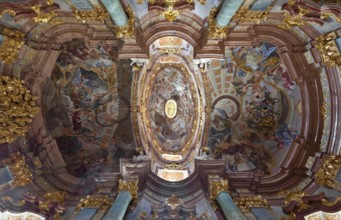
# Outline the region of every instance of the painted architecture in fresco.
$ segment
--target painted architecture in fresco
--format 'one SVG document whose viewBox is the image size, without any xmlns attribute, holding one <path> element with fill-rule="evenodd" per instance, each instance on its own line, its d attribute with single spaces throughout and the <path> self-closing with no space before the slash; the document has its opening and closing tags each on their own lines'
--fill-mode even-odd
<svg viewBox="0 0 341 220">
<path fill-rule="evenodd" d="M 213 111 L 208 146 L 214 158 L 225 159 L 227 162 L 226 168 L 228 172 L 256 172 L 264 175 L 268 175 L 273 172 L 274 167 L 279 164 L 283 160 L 288 148 L 295 137 L 300 125 L 295 123 L 302 120 L 292 120 L 300 117 L 294 110 L 287 107 L 295 101 L 300 95 L 294 83 L 290 78 L 287 70 L 277 52 L 277 48 L 273 45 L 267 42 L 263 42 L 253 47 L 248 47 L 226 48 L 226 55 L 224 61 L 213 61 L 211 65 L 211 75 L 217 73 L 215 66 L 220 69 L 219 73 L 226 80 L 221 83 L 226 85 L 217 85 L 217 82 L 213 82 L 211 76 L 212 87 L 215 87 L 216 93 L 212 93 L 213 105 Z"/>
<path fill-rule="evenodd" d="M 82 41 L 75 40 L 63 45 L 63 50 L 58 59 L 52 74 L 51 79 L 47 80 L 44 86 L 44 94 L 43 101 L 46 126 L 51 134 L 56 138 L 59 147 L 69 170 L 74 175 L 81 176 L 101 168 L 102 165 L 109 162 L 118 156 L 122 157 L 130 156 L 133 152 L 134 143 L 130 133 L 118 134 L 116 132 L 121 132 L 120 125 L 125 124 L 129 127 L 130 123 L 125 121 L 130 120 L 129 111 L 131 76 L 131 70 L 128 62 L 116 63 L 112 61 L 113 54 L 110 47 L 103 45 L 94 47 L 90 47 Z"/>
</svg>

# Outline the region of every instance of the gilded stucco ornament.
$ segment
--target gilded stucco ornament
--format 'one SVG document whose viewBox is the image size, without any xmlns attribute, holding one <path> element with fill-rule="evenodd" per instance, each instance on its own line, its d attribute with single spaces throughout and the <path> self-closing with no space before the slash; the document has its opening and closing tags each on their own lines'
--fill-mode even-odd
<svg viewBox="0 0 341 220">
<path fill-rule="evenodd" d="M 258 196 L 242 197 L 236 201 L 236 205 L 240 208 L 242 212 L 250 212 L 251 207 L 252 208 L 256 208 L 263 207 L 269 209 L 270 209 L 270 206 L 267 200 L 262 197 L 261 195 L 256 195 Z"/>
<path fill-rule="evenodd" d="M 14 162 L 13 164 L 9 165 L 11 172 L 14 177 L 14 181 L 11 183 L 16 187 L 22 187 L 26 186 L 32 182 L 33 176 L 33 175 L 26 163 L 25 157 L 21 155 L 19 154 L 21 153 L 17 153 L 12 155 L 11 154 L 12 159 Z"/>
<path fill-rule="evenodd" d="M 130 192 L 130 193 L 132 197 L 132 202 L 130 206 L 131 209 L 134 209 L 137 203 L 138 197 L 138 179 L 134 180 L 124 180 L 120 179 L 119 182 L 119 187 L 118 192 L 121 192 L 126 191 Z"/>
<path fill-rule="evenodd" d="M 215 200 L 219 194 L 219 193 L 224 192 L 228 192 L 229 187 L 228 182 L 227 180 L 219 179 L 221 180 L 216 180 L 210 179 L 209 182 L 209 190 L 210 194 L 209 198 L 212 202 L 215 201 Z"/>
<path fill-rule="evenodd" d="M 66 193 L 65 192 L 57 191 L 52 191 L 50 192 L 45 192 L 43 195 L 39 196 L 34 195 L 28 192 L 24 193 L 23 197 L 26 202 L 26 203 L 30 203 L 32 205 L 36 206 L 39 211 L 39 213 L 44 213 L 42 214 L 47 215 L 48 219 L 52 219 L 56 220 L 60 219 L 60 216 L 64 213 L 66 208 L 65 205 L 65 201 L 64 203 Z"/>
<path fill-rule="evenodd" d="M 305 192 L 301 191 L 294 191 L 284 190 L 282 191 L 281 191 L 277 194 L 284 196 L 284 200 L 285 206 L 289 205 L 290 203 L 295 202 L 299 208 L 298 209 L 299 211 L 302 210 L 309 208 L 309 206 L 303 201 L 303 197 L 306 196 Z M 290 212 L 290 213 L 289 217 L 283 219 L 296 219 L 296 215 L 294 212 Z"/>
<path fill-rule="evenodd" d="M 57 15 L 55 11 L 54 11 L 47 13 L 41 12 L 41 7 L 43 7 L 39 4 L 31 7 L 32 10 L 36 13 L 36 17 L 33 18 L 34 21 L 38 23 L 43 23 L 55 25 L 56 24 L 60 24 L 61 22 L 60 20 L 56 19 L 57 17 Z"/>
<path fill-rule="evenodd" d="M 298 203 L 300 208 L 298 209 L 300 210 L 308 208 L 308 207 L 304 202 L 302 198 L 307 195 L 304 192 L 300 191 L 295 191 L 283 190 L 278 193 L 279 195 L 283 195 L 284 197 L 284 199 L 285 205 L 289 205 L 291 202 L 295 202 Z"/>
<path fill-rule="evenodd" d="M 17 57 L 19 53 L 20 49 L 24 43 L 24 35 L 19 31 L 4 28 L 1 34 L 5 36 L 5 37 L 1 45 L 0 46 L 0 61 L 3 61 L 7 63 L 13 63 L 14 61 Z"/>
<path fill-rule="evenodd" d="M 116 33 L 116 37 L 119 38 L 135 38 L 135 22 L 133 9 L 130 7 L 129 7 L 126 12 L 129 18 L 128 23 L 128 24 L 122 27 L 116 26 L 114 28 Z"/>
<path fill-rule="evenodd" d="M 85 198 L 82 198 L 76 208 L 75 211 L 76 212 L 80 211 L 83 208 L 95 208 L 105 211 L 109 209 L 113 202 L 113 199 L 108 197 L 109 196 L 93 196 L 89 195 Z"/>
<path fill-rule="evenodd" d="M 0 14 L 0 19 L 3 15 L 7 14 L 13 17 L 16 16 L 16 12 L 14 10 L 10 9 L 7 9 L 3 10 Z"/>
<path fill-rule="evenodd" d="M 319 36 L 316 40 L 315 46 L 318 50 L 320 54 L 323 63 L 328 66 L 341 66 L 341 55 L 336 44 L 335 39 L 337 39 L 335 32 L 330 32 L 330 33 L 323 35 Z"/>
<path fill-rule="evenodd" d="M 8 76 L 0 76 L 0 126 L 0 143 L 11 143 L 21 136 L 25 135 L 35 115 L 39 112 L 39 108 L 35 106 L 36 97 L 31 94 L 29 89 L 24 86 L 24 82 L 19 79 L 11 78 Z"/>
<path fill-rule="evenodd" d="M 335 21 L 339 22 L 340 24 L 341 22 L 341 17 L 338 16 L 333 13 L 327 12 L 323 13 L 320 15 L 320 17 L 323 21 L 324 20 L 331 17 L 335 19 Z"/>
<path fill-rule="evenodd" d="M 71 7 L 75 17 L 77 21 L 79 21 L 83 23 L 96 21 L 103 22 L 106 20 L 108 20 L 110 18 L 108 13 L 102 6 L 98 5 L 95 6 L 94 9 L 90 10 L 77 10 L 75 6 L 72 5 Z"/>
<path fill-rule="evenodd" d="M 249 6 L 242 6 L 236 13 L 234 17 L 235 18 L 240 19 L 240 22 L 253 22 L 257 24 L 259 24 L 263 21 L 266 21 L 269 13 L 272 8 L 271 6 L 269 7 L 264 11 L 254 11 L 249 9 Z"/>
<path fill-rule="evenodd" d="M 318 170 L 315 175 L 316 177 L 316 182 L 321 185 L 326 186 L 333 188 L 335 187 L 336 183 L 335 179 L 336 179 L 337 174 L 341 166 L 341 155 L 327 155 L 323 160 L 323 162 Z"/>
<path fill-rule="evenodd" d="M 305 22 L 303 18 L 307 14 L 311 12 L 307 9 L 300 7 L 299 8 L 299 13 L 295 15 L 290 14 L 288 11 L 284 11 L 284 16 L 282 24 L 279 25 L 279 27 L 285 30 L 288 30 L 292 28 L 293 27 L 298 26 L 302 26 L 306 24 L 306 20 Z"/>
<path fill-rule="evenodd" d="M 219 27 L 216 21 L 215 17 L 217 13 L 218 12 L 216 8 L 212 8 L 208 17 L 208 38 L 213 39 L 224 39 L 227 37 L 227 33 L 229 28 L 228 26 L 224 27 Z"/>
<path fill-rule="evenodd" d="M 166 205 L 170 207 L 171 207 L 171 211 L 170 215 L 174 216 L 178 216 L 178 213 L 176 211 L 176 207 L 184 203 L 183 202 L 180 198 L 176 197 L 173 193 L 173 195 L 165 200 Z"/>
<path fill-rule="evenodd" d="M 179 1 L 177 0 L 165 0 L 166 5 L 168 6 L 166 10 L 162 12 L 162 16 L 164 16 L 168 21 L 172 22 L 177 19 L 177 17 L 180 13 L 180 11 L 178 10 L 174 10 L 174 5 Z"/>
</svg>

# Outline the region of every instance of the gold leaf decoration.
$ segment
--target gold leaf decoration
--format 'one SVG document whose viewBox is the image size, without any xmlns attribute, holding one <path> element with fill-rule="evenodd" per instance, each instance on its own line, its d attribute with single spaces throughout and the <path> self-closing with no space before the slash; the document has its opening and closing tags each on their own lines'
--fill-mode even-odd
<svg viewBox="0 0 341 220">
<path fill-rule="evenodd" d="M 335 181 L 337 173 L 341 166 L 341 155 L 329 155 L 325 157 L 322 164 L 319 169 L 316 173 L 316 182 L 321 185 L 326 186 L 333 188 L 335 187 L 336 183 Z"/>
<path fill-rule="evenodd" d="M 95 6 L 93 10 L 77 10 L 76 7 L 72 6 L 72 9 L 76 20 L 81 21 L 82 23 L 95 21 L 104 22 L 104 21 L 109 19 L 109 15 L 108 13 L 102 6 L 98 5 L 96 6 Z"/>
<path fill-rule="evenodd" d="M 218 12 L 216 8 L 212 8 L 208 17 L 208 37 L 211 39 L 224 39 L 227 37 L 227 33 L 229 28 L 228 26 L 224 27 L 219 27 L 216 22 L 215 17 L 217 13 Z"/>
<path fill-rule="evenodd" d="M 1 60 L 7 63 L 12 63 L 17 57 L 20 50 L 20 49 L 24 43 L 24 38 L 22 33 L 18 31 L 5 28 L 4 27 L 3 32 L 4 39 L 0 47 L 0 60 Z"/>
<path fill-rule="evenodd" d="M 24 82 L 19 79 L 12 78 L 8 76 L 1 76 L 0 79 L 0 126 L 0 143 L 11 143 L 19 137 L 25 135 L 35 115 L 39 112 L 39 108 L 35 106 L 35 102 L 36 98 L 31 94 L 29 89 L 24 86 Z"/>
<path fill-rule="evenodd" d="M 125 37 L 130 38 L 134 38 L 135 36 L 134 32 L 135 30 L 135 22 L 133 9 L 130 7 L 129 7 L 126 12 L 129 18 L 128 23 L 126 26 L 121 27 L 115 26 L 116 36 L 118 38 L 123 38 Z"/>
<path fill-rule="evenodd" d="M 320 53 L 321 58 L 323 63 L 328 66 L 341 66 L 341 55 L 337 47 L 335 40 L 337 37 L 334 31 L 329 33 L 324 35 L 319 36 L 316 40 L 315 46 L 318 50 Z"/>
</svg>

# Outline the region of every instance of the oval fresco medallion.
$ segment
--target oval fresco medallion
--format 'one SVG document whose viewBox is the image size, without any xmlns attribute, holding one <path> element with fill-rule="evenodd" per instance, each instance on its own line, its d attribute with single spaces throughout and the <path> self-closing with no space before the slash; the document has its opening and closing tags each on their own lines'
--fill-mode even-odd
<svg viewBox="0 0 341 220">
<path fill-rule="evenodd" d="M 150 81 L 151 88 L 149 98 L 147 101 L 147 115 L 152 133 L 153 139 L 162 144 L 162 149 L 168 151 L 177 151 L 182 150 L 190 136 L 190 132 L 192 128 L 195 117 L 195 105 L 189 82 L 186 76 L 183 72 L 183 68 L 177 68 L 171 65 L 160 69 L 158 73 Z"/>
</svg>

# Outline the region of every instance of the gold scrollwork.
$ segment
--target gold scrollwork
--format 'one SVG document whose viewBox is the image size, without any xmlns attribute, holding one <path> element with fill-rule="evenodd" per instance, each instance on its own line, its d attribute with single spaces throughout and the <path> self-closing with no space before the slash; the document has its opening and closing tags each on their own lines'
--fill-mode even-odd
<svg viewBox="0 0 341 220">
<path fill-rule="evenodd" d="M 336 184 L 335 179 L 338 172 L 341 166 L 341 155 L 329 155 L 323 159 L 323 162 L 319 169 L 316 173 L 315 175 L 316 177 L 316 182 L 321 185 L 326 186 L 333 188 L 334 188 Z"/>
<path fill-rule="evenodd" d="M 36 17 L 33 18 L 34 21 L 38 23 L 54 24 L 58 24 L 62 22 L 56 19 L 57 15 L 54 11 L 47 13 L 45 13 L 41 12 L 41 5 L 39 4 L 31 7 L 32 10 L 36 13 Z"/>
<path fill-rule="evenodd" d="M 17 57 L 20 50 L 20 49 L 24 43 L 23 39 L 24 35 L 20 32 L 15 30 L 4 28 L 2 34 L 5 38 L 0 46 L 0 60 L 1 60 L 8 63 L 12 63 Z"/>
<path fill-rule="evenodd" d="M 242 212 L 250 212 L 250 209 L 256 207 L 264 207 L 270 209 L 270 206 L 267 200 L 262 197 L 261 195 L 257 195 L 257 196 L 246 197 L 242 197 L 238 200 L 236 201 L 236 205 L 240 208 Z"/>
<path fill-rule="evenodd" d="M 334 14 L 335 13 L 326 12 L 324 14 L 323 12 L 320 16 L 321 19 L 324 20 L 328 18 L 329 17 L 331 17 L 335 19 L 335 21 L 339 22 L 340 24 L 341 22 L 341 18 Z"/>
<path fill-rule="evenodd" d="M 292 192 L 288 190 L 283 190 L 278 193 L 279 195 L 283 195 L 284 197 L 285 205 L 289 205 L 291 202 L 295 202 L 298 203 L 299 207 L 299 210 L 307 209 L 309 206 L 306 204 L 304 202 L 302 198 L 307 195 L 303 192 L 302 191 Z"/>
<path fill-rule="evenodd" d="M 105 9 L 101 6 L 99 5 L 95 6 L 93 10 L 77 10 L 75 6 L 72 5 L 72 10 L 77 21 L 81 21 L 82 23 L 96 21 L 103 22 L 108 19 L 109 19 L 109 15 Z"/>
<path fill-rule="evenodd" d="M 38 207 L 40 210 L 48 212 L 50 209 L 50 204 L 53 203 L 63 204 L 64 202 L 65 197 L 66 193 L 64 192 L 58 191 L 54 191 L 56 192 L 46 192 L 43 196 L 43 202 L 40 203 Z"/>
<path fill-rule="evenodd" d="M 242 6 L 237 12 L 234 17 L 235 18 L 240 19 L 240 22 L 253 22 L 260 25 L 261 21 L 266 21 L 269 13 L 272 8 L 271 6 L 269 7 L 264 11 L 254 11 L 249 9 L 249 6 Z"/>
<path fill-rule="evenodd" d="M 20 153 L 15 153 L 17 154 L 12 154 L 12 160 L 16 161 L 13 164 L 9 165 L 11 172 L 12 173 L 14 177 L 14 181 L 11 183 L 16 187 L 22 187 L 27 185 L 31 183 L 33 178 L 33 175 L 26 163 L 25 158 L 24 156 L 20 155 Z"/>
<path fill-rule="evenodd" d="M 302 26 L 306 24 L 306 21 L 303 20 L 304 16 L 310 12 L 309 10 L 301 7 L 299 7 L 299 13 L 295 15 L 292 15 L 287 11 L 284 12 L 284 16 L 282 24 L 279 25 L 280 28 L 287 30 L 291 29 L 293 27 L 298 26 Z"/>
<path fill-rule="evenodd" d="M 31 94 L 29 89 L 24 86 L 24 82 L 19 79 L 11 78 L 7 76 L 1 76 L 0 79 L 0 126 L 0 143 L 11 143 L 19 137 L 25 135 L 35 115 L 39 112 L 39 108 L 35 106 L 36 97 Z"/>
<path fill-rule="evenodd" d="M 321 199 L 321 203 L 326 206 L 331 207 L 329 206 L 334 206 L 340 202 L 341 201 L 341 197 L 336 198 L 334 201 L 330 201 L 326 199 L 325 198 Z"/>
<path fill-rule="evenodd" d="M 26 203 L 26 201 L 24 200 L 20 200 L 16 202 L 13 201 L 15 200 L 11 197 L 9 196 L 5 196 L 0 199 L 4 202 L 7 202 L 11 204 L 13 206 L 17 207 L 21 207 L 25 205 Z"/>
<path fill-rule="evenodd" d="M 108 197 L 109 196 L 93 196 L 89 195 L 85 198 L 82 198 L 77 206 L 75 210 L 77 212 L 83 208 L 97 208 L 103 211 L 104 211 L 108 210 L 111 205 L 112 205 L 113 199 Z"/>
<path fill-rule="evenodd" d="M 16 12 L 14 10 L 10 9 L 7 9 L 3 10 L 0 14 L 0 19 L 4 14 L 8 14 L 13 17 L 16 16 Z"/>
<path fill-rule="evenodd" d="M 133 9 L 130 7 L 129 7 L 126 12 L 129 18 L 128 23 L 128 24 L 122 27 L 115 26 L 114 28 L 116 33 L 116 37 L 119 38 L 123 38 L 125 37 L 130 38 L 134 38 L 135 36 L 134 31 L 135 33 L 135 22 Z"/>
<path fill-rule="evenodd" d="M 217 13 L 218 12 L 216 8 L 212 8 L 208 17 L 208 37 L 211 39 L 224 39 L 227 37 L 227 33 L 229 28 L 228 26 L 223 27 L 219 27 L 216 22 L 215 17 Z"/>
<path fill-rule="evenodd" d="M 337 47 L 335 40 L 337 37 L 334 31 L 329 33 L 324 35 L 319 36 L 316 40 L 315 46 L 318 50 L 320 53 L 321 58 L 323 63 L 328 66 L 341 66 L 341 55 Z"/>
<path fill-rule="evenodd" d="M 178 170 L 184 169 L 186 168 L 182 165 L 184 164 L 177 164 L 173 163 L 171 164 L 167 164 L 166 163 L 165 168 L 169 169 Z"/>
</svg>

